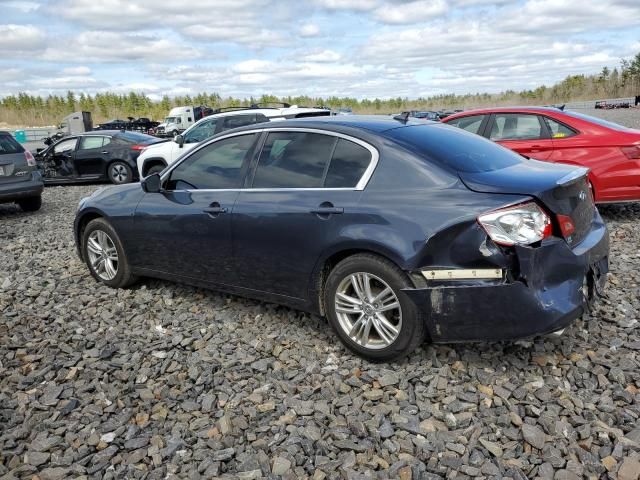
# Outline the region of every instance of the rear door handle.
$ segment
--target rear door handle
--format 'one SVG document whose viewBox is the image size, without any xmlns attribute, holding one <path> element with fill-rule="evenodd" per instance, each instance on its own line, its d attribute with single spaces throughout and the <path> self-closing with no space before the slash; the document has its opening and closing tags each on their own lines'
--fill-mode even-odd
<svg viewBox="0 0 640 480">
<path fill-rule="evenodd" d="M 107 151 L 102 151 L 101 154 L 105 154 L 105 155 L 110 153 Z"/>
</svg>

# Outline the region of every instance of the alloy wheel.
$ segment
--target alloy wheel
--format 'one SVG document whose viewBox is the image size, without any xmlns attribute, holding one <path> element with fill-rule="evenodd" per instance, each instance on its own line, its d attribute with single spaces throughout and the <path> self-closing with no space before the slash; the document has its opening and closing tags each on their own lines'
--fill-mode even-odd
<svg viewBox="0 0 640 480">
<path fill-rule="evenodd" d="M 336 291 L 334 307 L 340 326 L 349 338 L 361 346 L 370 349 L 381 349 L 390 346 L 398 338 L 402 325 L 402 312 L 400 303 L 393 289 L 382 279 L 372 274 L 364 272 L 358 272 L 345 277 L 340 283 Z"/>
<path fill-rule="evenodd" d="M 125 166 L 121 164 L 116 164 L 111 167 L 111 178 L 117 183 L 125 183 L 128 179 L 128 174 L 127 170 Z"/>
<path fill-rule="evenodd" d="M 95 230 L 88 236 L 86 249 L 91 267 L 100 279 L 108 281 L 113 280 L 116 276 L 118 272 L 118 264 L 119 262 L 117 250 L 113 241 L 106 232 L 99 230 Z"/>
</svg>

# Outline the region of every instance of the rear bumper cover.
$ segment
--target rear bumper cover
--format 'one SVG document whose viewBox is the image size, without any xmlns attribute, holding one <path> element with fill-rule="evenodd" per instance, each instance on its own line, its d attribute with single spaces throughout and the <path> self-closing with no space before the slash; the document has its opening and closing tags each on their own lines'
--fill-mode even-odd
<svg viewBox="0 0 640 480">
<path fill-rule="evenodd" d="M 31 173 L 31 177 L 29 180 L 9 183 L 5 184 L 0 184 L 0 203 L 12 202 L 26 198 L 41 196 L 44 187 L 44 183 L 40 172 L 35 171 Z"/>
<path fill-rule="evenodd" d="M 463 285 L 450 284 L 403 290 L 406 294 L 424 313 L 433 342 L 445 342 L 512 340 L 553 332 L 565 327 L 589 309 L 590 305 L 603 290 L 608 270 L 609 240 L 607 228 L 597 212 L 591 230 L 580 244 L 572 248 L 562 239 L 555 238 L 546 240 L 538 247 L 516 246 L 515 251 L 519 269 L 517 279 L 513 280 L 467 282 Z"/>
</svg>

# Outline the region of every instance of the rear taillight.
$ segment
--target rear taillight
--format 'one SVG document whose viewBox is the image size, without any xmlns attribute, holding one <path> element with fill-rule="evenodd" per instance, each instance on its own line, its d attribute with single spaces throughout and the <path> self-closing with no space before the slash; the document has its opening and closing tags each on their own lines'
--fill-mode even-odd
<svg viewBox="0 0 640 480">
<path fill-rule="evenodd" d="M 640 145 L 631 145 L 633 146 L 620 147 L 620 150 L 630 159 L 636 160 L 640 159 Z"/>
<path fill-rule="evenodd" d="M 573 221 L 569 216 L 558 214 L 557 218 L 560 228 L 561 233 L 564 238 L 570 237 L 575 231 L 575 225 Z"/>
<path fill-rule="evenodd" d="M 25 151 L 25 158 L 29 166 L 36 166 L 37 164 L 35 159 L 33 155 L 29 151 Z"/>
<path fill-rule="evenodd" d="M 529 245 L 542 240 L 552 235 L 552 226 L 550 217 L 533 201 L 486 213 L 478 217 L 479 223 L 495 243 L 508 246 L 515 245 Z"/>
<path fill-rule="evenodd" d="M 145 145 L 134 145 L 130 148 L 135 151 L 140 151 L 140 152 L 144 150 L 144 149 L 148 147 Z"/>
</svg>

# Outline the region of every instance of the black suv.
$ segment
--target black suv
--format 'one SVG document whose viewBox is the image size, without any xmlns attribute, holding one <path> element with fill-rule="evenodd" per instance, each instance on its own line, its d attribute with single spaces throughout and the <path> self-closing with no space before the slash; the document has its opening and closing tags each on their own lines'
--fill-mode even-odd
<svg viewBox="0 0 640 480">
<path fill-rule="evenodd" d="M 0 203 L 17 203 L 25 211 L 37 211 L 41 206 L 41 195 L 44 187 L 42 177 L 37 168 L 36 160 L 31 153 L 27 151 L 6 131 L 0 131 Z"/>
</svg>

